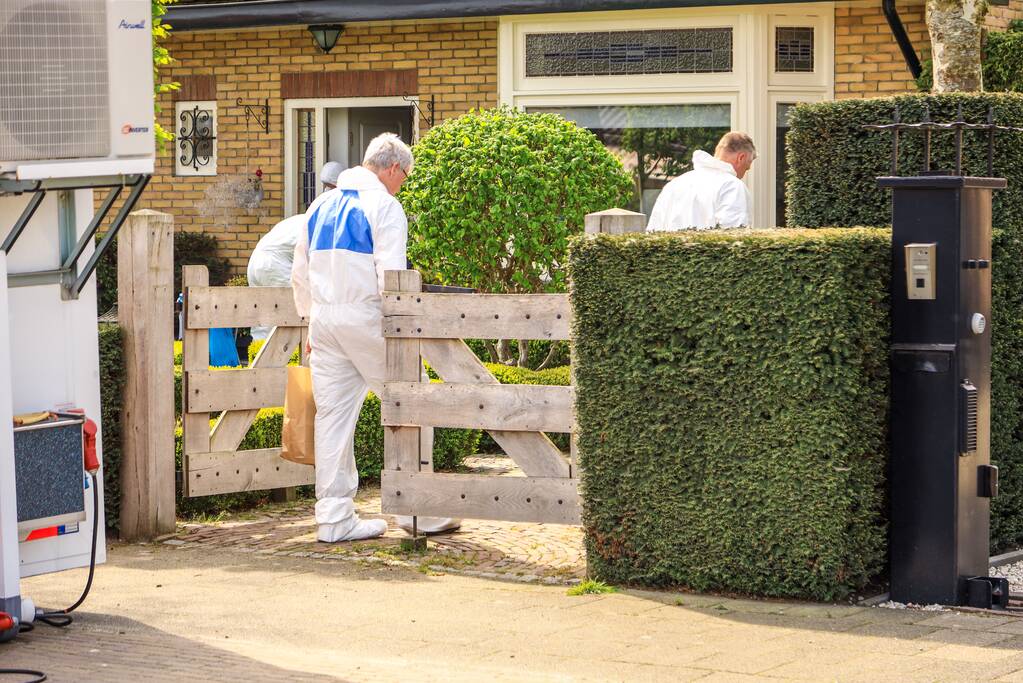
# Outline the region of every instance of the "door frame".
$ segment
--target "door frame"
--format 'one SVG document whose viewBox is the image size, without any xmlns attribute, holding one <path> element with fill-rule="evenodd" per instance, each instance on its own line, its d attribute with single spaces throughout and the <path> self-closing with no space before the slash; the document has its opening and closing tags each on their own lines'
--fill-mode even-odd
<svg viewBox="0 0 1023 683">
<path fill-rule="evenodd" d="M 301 109 L 312 109 L 314 113 L 315 141 L 314 148 L 314 165 L 317 169 L 322 168 L 327 156 L 325 128 L 326 122 L 325 109 L 344 108 L 404 107 L 412 108 L 412 138 L 414 143 L 419 137 L 419 118 L 412 103 L 418 104 L 419 96 L 410 96 L 408 100 L 400 96 L 391 97 L 316 98 L 284 99 L 284 214 L 283 218 L 296 214 L 297 198 L 297 174 L 294 137 L 297 130 L 297 111 Z M 324 190 L 317 176 L 317 195 Z"/>
</svg>

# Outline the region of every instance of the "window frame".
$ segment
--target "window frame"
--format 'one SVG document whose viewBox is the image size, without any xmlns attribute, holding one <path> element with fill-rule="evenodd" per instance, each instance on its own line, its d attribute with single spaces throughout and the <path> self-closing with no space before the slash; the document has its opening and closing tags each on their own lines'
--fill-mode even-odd
<svg viewBox="0 0 1023 683">
<path fill-rule="evenodd" d="M 218 149 L 218 133 L 219 121 L 216 100 L 179 100 L 174 103 L 174 127 L 173 131 L 175 135 L 174 148 L 174 177 L 213 177 L 217 175 Z M 212 153 L 208 163 L 198 168 L 181 163 L 181 150 L 179 144 L 181 121 L 181 112 L 189 110 L 193 110 L 197 107 L 201 110 L 207 110 L 211 111 L 212 145 Z"/>
</svg>

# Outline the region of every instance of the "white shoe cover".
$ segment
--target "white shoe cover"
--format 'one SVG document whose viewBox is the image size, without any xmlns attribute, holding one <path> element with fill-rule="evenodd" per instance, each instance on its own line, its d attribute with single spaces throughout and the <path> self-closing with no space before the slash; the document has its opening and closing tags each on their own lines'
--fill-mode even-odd
<svg viewBox="0 0 1023 683">
<path fill-rule="evenodd" d="M 420 516 L 417 520 L 417 531 L 422 534 L 428 535 L 448 532 L 456 530 L 461 527 L 461 520 L 449 518 L 427 517 Z M 412 516 L 396 516 L 398 527 L 411 534 L 413 530 L 412 520 Z"/>
<path fill-rule="evenodd" d="M 318 541 L 329 543 L 360 540 L 375 538 L 383 535 L 387 529 L 387 522 L 380 519 L 358 520 L 347 533 L 341 534 L 337 533 L 347 524 L 320 524 L 318 531 Z"/>
</svg>

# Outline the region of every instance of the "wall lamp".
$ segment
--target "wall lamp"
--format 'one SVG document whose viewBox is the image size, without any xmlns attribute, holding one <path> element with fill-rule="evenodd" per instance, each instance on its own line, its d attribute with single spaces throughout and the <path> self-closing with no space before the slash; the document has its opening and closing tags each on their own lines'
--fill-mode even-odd
<svg viewBox="0 0 1023 683">
<path fill-rule="evenodd" d="M 311 25 L 307 28 L 314 38 L 315 43 L 324 54 L 328 53 L 333 49 L 344 30 L 344 26 L 339 24 L 329 24 L 327 25 Z"/>
</svg>

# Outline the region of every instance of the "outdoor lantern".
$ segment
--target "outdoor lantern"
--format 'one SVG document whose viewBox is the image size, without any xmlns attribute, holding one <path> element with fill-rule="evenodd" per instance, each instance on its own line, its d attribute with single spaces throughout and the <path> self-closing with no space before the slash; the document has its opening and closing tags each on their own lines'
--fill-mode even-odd
<svg viewBox="0 0 1023 683">
<path fill-rule="evenodd" d="M 344 26 L 339 24 L 331 24 L 327 25 L 311 25 L 307 28 L 313 36 L 316 44 L 325 54 L 329 53 L 335 46 L 338 39 L 344 30 Z"/>
</svg>

